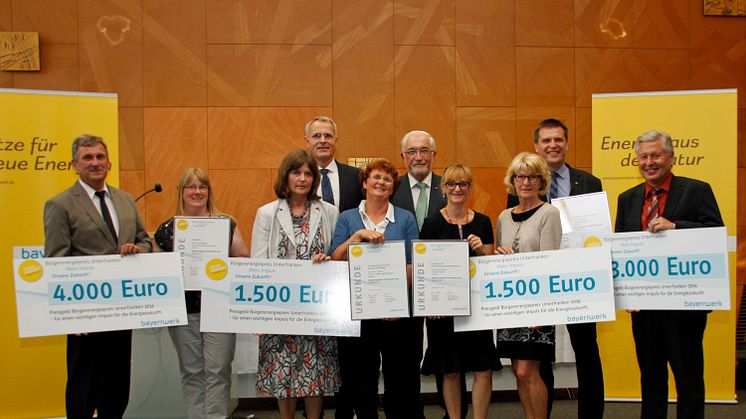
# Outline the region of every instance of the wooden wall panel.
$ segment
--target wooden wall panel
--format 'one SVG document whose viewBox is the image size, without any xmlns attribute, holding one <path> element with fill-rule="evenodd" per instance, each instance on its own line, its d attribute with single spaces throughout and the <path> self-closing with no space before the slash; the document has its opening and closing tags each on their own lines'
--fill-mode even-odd
<svg viewBox="0 0 746 419">
<path fill-rule="evenodd" d="M 24 89 L 59 90 L 63 90 L 76 91 L 80 90 L 78 71 L 78 48 L 76 44 L 40 44 L 40 52 L 41 70 L 38 72 L 13 72 L 14 83 L 12 87 Z"/>
<path fill-rule="evenodd" d="M 276 169 L 251 169 L 249 170 L 210 170 L 209 176 L 213 186 L 217 206 L 220 210 L 232 215 L 237 222 L 239 230 L 250 250 L 251 234 L 257 209 L 263 205 L 276 199 L 273 190 L 273 186 L 276 175 Z"/>
<path fill-rule="evenodd" d="M 143 72 L 144 104 L 148 106 L 205 106 L 207 102 L 206 85 L 205 0 L 143 0 Z"/>
<path fill-rule="evenodd" d="M 506 173 L 507 167 L 493 167 L 491 168 L 471 168 L 474 179 L 474 184 L 470 199 L 470 204 L 473 209 L 489 216 L 493 223 L 493 227 L 499 213 L 507 207 L 507 194 L 503 179 Z"/>
<path fill-rule="evenodd" d="M 516 138 L 515 132 L 516 124 L 515 107 L 458 107 L 457 112 L 457 146 L 456 161 L 467 164 L 472 167 L 507 167 L 514 156 L 516 148 L 515 144 Z"/>
<path fill-rule="evenodd" d="M 13 31 L 24 31 L 39 32 L 40 43 L 54 43 L 73 44 L 78 42 L 78 2 L 67 0 L 12 0 L 12 21 Z"/>
<path fill-rule="evenodd" d="M 260 44 L 264 43 L 301 44 L 331 44 L 331 0 L 211 0 L 207 11 L 207 43 L 245 43 Z"/>
<path fill-rule="evenodd" d="M 331 108 L 316 108 L 288 107 L 284 108 L 262 107 L 239 108 L 233 107 L 210 107 L 208 113 L 208 138 L 209 168 L 214 169 L 231 169 L 276 168 L 283 157 L 291 150 L 297 148 L 305 148 L 304 129 L 306 122 L 316 115 L 330 115 Z"/>
<path fill-rule="evenodd" d="M 589 46 L 600 47 L 626 47 L 632 45 L 632 1 L 604 0 L 574 0 L 575 26 L 575 47 Z"/>
<path fill-rule="evenodd" d="M 515 106 L 515 38 L 514 5 L 512 0 L 474 0 L 469 2 L 458 2 L 456 6 L 456 82 L 457 104 L 461 106 Z"/>
<path fill-rule="evenodd" d="M 742 108 L 739 108 L 737 117 L 738 119 L 737 123 L 738 127 L 738 138 L 737 142 L 738 146 L 737 148 L 738 158 L 738 167 L 746 167 L 746 109 Z M 746 226 L 746 219 L 742 221 Z M 742 95 L 741 90 L 737 94 Z"/>
<path fill-rule="evenodd" d="M 689 52 L 685 50 L 668 50 L 577 48 L 575 54 L 575 74 L 577 98 L 577 106 L 591 107 L 591 94 L 596 93 L 658 91 L 689 89 Z"/>
<path fill-rule="evenodd" d="M 144 181 L 144 171 L 140 170 L 136 171 L 130 171 L 122 170 L 120 173 L 120 183 L 119 188 L 127 192 L 132 195 L 133 199 L 136 198 L 146 190 L 152 188 L 152 185 L 147 187 L 146 189 Z M 144 198 L 137 202 L 138 209 L 144 221 L 146 218 L 146 209 L 145 198 Z"/>
<path fill-rule="evenodd" d="M 455 160 L 455 96 L 454 51 L 453 47 L 429 46 L 404 46 L 396 48 L 395 66 L 396 70 L 395 91 L 395 114 L 397 130 L 397 138 L 401 138 L 408 131 L 418 129 L 427 131 L 436 139 L 438 156 L 434 164 L 438 167 L 442 167 Z"/>
<path fill-rule="evenodd" d="M 631 33 L 633 41 L 633 46 L 641 48 L 676 48 L 687 49 L 689 45 L 688 33 L 689 25 L 689 8 L 686 0 L 634 0 L 632 3 L 633 29 Z M 702 9 L 696 12 L 702 15 Z"/>
<path fill-rule="evenodd" d="M 574 22 L 573 0 L 547 0 L 539 2 L 532 0 L 515 0 L 515 41 L 517 46 L 573 46 L 574 38 Z"/>
<path fill-rule="evenodd" d="M 574 96 L 575 90 L 573 76 L 574 76 L 573 59 L 574 50 L 569 48 L 519 47 L 516 51 L 516 105 L 521 106 L 571 106 L 574 102 Z"/>
<path fill-rule="evenodd" d="M 394 0 L 394 45 L 454 45 L 455 7 L 454 0 Z"/>
<path fill-rule="evenodd" d="M 0 31 L 12 31 L 12 0 L 0 0 Z"/>
<path fill-rule="evenodd" d="M 179 177 L 186 168 L 194 166 L 209 170 L 207 148 L 207 109 L 198 107 L 176 107 L 172 108 L 146 108 L 144 114 L 145 185 L 151 185 L 159 181 L 164 189 L 160 194 L 152 194 L 145 198 L 147 207 L 146 229 L 153 230 L 165 219 L 174 215 L 176 208 L 175 193 Z"/>
<path fill-rule="evenodd" d="M 142 22 L 141 0 L 80 0 L 79 58 L 80 84 L 82 91 L 114 92 L 119 94 L 119 106 L 143 106 Z"/>
<path fill-rule="evenodd" d="M 575 154 L 575 165 L 578 167 L 592 168 L 592 113 L 591 108 L 576 108 L 575 115 L 575 133 L 574 137 L 575 146 L 573 147 Z"/>
<path fill-rule="evenodd" d="M 212 106 L 331 106 L 332 90 L 331 47 L 310 45 L 304 46 L 278 45 L 209 45 L 207 49 L 208 77 L 208 103 Z"/>
<path fill-rule="evenodd" d="M 119 107 L 119 162 L 121 170 L 132 170 L 143 171 L 145 167 L 144 154 L 144 119 L 143 108 L 139 107 Z"/>
<path fill-rule="evenodd" d="M 333 84 L 333 115 L 338 127 L 340 140 L 337 145 L 338 157 L 343 160 L 349 157 L 381 157 L 397 162 L 400 149 L 395 133 L 394 116 L 394 47 L 391 41 L 393 36 L 393 3 L 389 0 L 361 1 L 338 0 L 333 2 L 334 43 L 332 48 L 334 73 Z"/>
</svg>

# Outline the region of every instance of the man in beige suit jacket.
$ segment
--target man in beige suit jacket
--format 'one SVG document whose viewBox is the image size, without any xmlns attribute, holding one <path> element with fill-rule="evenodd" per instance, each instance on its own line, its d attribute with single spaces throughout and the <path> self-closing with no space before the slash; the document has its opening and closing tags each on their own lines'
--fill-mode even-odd
<svg viewBox="0 0 746 419">
<path fill-rule="evenodd" d="M 106 185 L 105 180 L 111 166 L 106 145 L 100 137 L 82 135 L 75 139 L 72 146 L 73 166 L 80 178 L 73 186 L 47 201 L 44 208 L 45 244 L 45 257 L 52 257 L 115 254 L 126 255 L 150 251 L 151 243 L 133 199 L 128 193 Z M 66 409 L 68 418 L 92 418 L 95 410 L 100 418 L 121 418 L 127 406 L 129 394 L 131 341 L 131 330 L 123 330 L 67 336 L 67 364 Z"/>
</svg>

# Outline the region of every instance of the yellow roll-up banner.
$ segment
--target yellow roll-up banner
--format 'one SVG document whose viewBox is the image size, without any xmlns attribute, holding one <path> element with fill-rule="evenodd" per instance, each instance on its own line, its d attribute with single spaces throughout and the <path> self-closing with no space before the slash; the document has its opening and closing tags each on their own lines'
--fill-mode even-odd
<svg viewBox="0 0 746 419">
<path fill-rule="evenodd" d="M 729 256 L 731 287 L 731 307 L 737 307 L 735 289 L 736 279 L 735 259 L 737 195 L 737 94 L 735 89 L 716 90 L 606 94 L 592 95 L 592 120 L 593 174 L 600 178 L 609 197 L 612 222 L 616 216 L 618 194 L 644 181 L 639 172 L 633 146 L 635 140 L 641 133 L 654 129 L 668 132 L 673 140 L 675 151 L 673 174 L 706 181 L 712 186 L 729 235 Z M 635 355 L 629 314 L 619 310 L 616 322 L 598 324 L 604 372 L 606 397 L 613 399 L 635 399 L 640 397 L 640 378 Z M 734 309 L 730 311 L 715 311 L 709 314 L 704 341 L 706 399 L 712 401 L 735 401 L 735 332 L 736 314 Z M 670 397 L 675 398 L 675 388 L 672 376 L 669 372 Z"/>
<path fill-rule="evenodd" d="M 24 251 L 18 247 L 43 245 L 43 205 L 47 199 L 72 185 L 77 178 L 71 164 L 71 144 L 75 137 L 85 133 L 100 136 L 106 141 L 113 168 L 106 182 L 118 187 L 118 121 L 117 96 L 113 94 L 5 89 L 0 89 L 0 196 L 0 277 L 7 279 L 0 282 L 0 317 L 6 320 L 0 323 L 0 358 L 4 370 L 0 377 L 0 417 L 64 417 L 64 396 L 66 376 L 65 340 L 63 336 L 40 338 L 19 338 L 13 280 L 13 261 L 14 249 Z"/>
</svg>

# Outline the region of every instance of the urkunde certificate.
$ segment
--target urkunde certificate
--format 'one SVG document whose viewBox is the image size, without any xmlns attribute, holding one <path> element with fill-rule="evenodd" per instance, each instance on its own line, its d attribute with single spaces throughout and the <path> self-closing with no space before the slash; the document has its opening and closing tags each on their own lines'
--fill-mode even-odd
<svg viewBox="0 0 746 419">
<path fill-rule="evenodd" d="M 608 202 L 606 192 L 599 192 L 552 199 L 551 204 L 559 210 L 563 234 L 561 248 L 571 248 L 595 246 L 600 246 L 604 237 L 613 233 Z"/>
<path fill-rule="evenodd" d="M 174 217 L 174 251 L 181 254 L 184 283 L 184 290 L 201 290 L 200 265 L 204 260 L 219 257 L 225 258 L 229 257 L 230 221 L 229 217 Z"/>
<path fill-rule="evenodd" d="M 348 250 L 351 313 L 354 320 L 409 317 L 409 309 L 406 268 L 405 241 L 387 241 L 379 245 L 367 243 L 358 243 L 349 245 Z"/>
<path fill-rule="evenodd" d="M 423 241 L 417 240 L 412 242 L 413 250 L 413 289 L 414 297 L 413 308 L 414 316 L 462 316 L 470 314 L 469 254 L 468 242 L 463 240 L 439 240 Z"/>
</svg>

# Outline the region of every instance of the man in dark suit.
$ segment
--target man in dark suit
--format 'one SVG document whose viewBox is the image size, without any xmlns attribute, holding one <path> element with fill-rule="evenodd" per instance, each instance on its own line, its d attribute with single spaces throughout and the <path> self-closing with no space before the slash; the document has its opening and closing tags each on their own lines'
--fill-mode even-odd
<svg viewBox="0 0 746 419">
<path fill-rule="evenodd" d="M 632 329 L 638 363 L 641 372 L 642 418 L 666 418 L 668 393 L 668 363 L 673 373 L 678 396 L 677 403 L 677 418 L 704 418 L 704 402 L 705 390 L 703 374 L 704 365 L 702 341 L 707 321 L 707 311 L 661 310 L 632 311 Z M 656 233 L 670 229 L 716 227 L 724 225 L 717 203 L 710 185 L 701 181 L 672 175 L 671 171 L 674 159 L 674 150 L 670 135 L 660 131 L 648 131 L 637 138 L 634 146 L 640 172 L 646 182 L 626 191 L 619 196 L 615 232 L 645 231 Z"/>
<path fill-rule="evenodd" d="M 305 139 L 307 148 L 316 161 L 321 173 L 321 179 L 317 193 L 325 201 L 336 206 L 340 212 L 358 207 L 363 198 L 359 169 L 339 162 L 334 159 L 338 139 L 337 126 L 334 120 L 327 116 L 315 116 L 306 123 L 305 130 Z M 352 397 L 349 393 L 349 384 L 343 379 L 339 392 L 335 394 L 335 419 L 352 419 L 354 415 L 352 403 Z M 354 345 L 355 339 L 340 337 L 337 344 L 344 349 L 339 352 L 340 356 L 354 355 L 354 350 L 345 350 L 350 345 Z M 341 360 L 343 364 L 349 365 L 351 361 Z M 299 409 L 305 408 L 300 404 Z"/>
<path fill-rule="evenodd" d="M 421 229 L 424 219 L 438 212 L 446 203 L 441 187 L 441 177 L 432 172 L 432 166 L 436 153 L 436 144 L 434 139 L 427 131 L 415 130 L 404 135 L 401 142 L 401 156 L 408 169 L 408 173 L 401 177 L 401 182 L 391 201 L 394 205 L 405 209 L 414 214 L 417 220 L 419 229 Z M 443 398 L 442 381 L 442 375 L 436 375 L 435 379 L 439 402 L 440 406 L 445 410 L 445 402 Z M 462 394 L 467 394 L 465 379 L 461 374 Z M 462 403 L 462 418 L 468 413 L 468 403 Z M 449 419 L 446 412 L 443 419 Z"/>
<path fill-rule="evenodd" d="M 71 187 L 47 201 L 44 210 L 45 240 L 45 257 L 53 257 L 116 254 L 126 255 L 150 251 L 151 245 L 134 201 L 129 194 L 107 185 L 105 181 L 111 166 L 106 145 L 100 137 L 81 135 L 74 140 L 72 147 L 73 166 L 80 179 Z M 131 338 L 131 330 L 121 330 L 77 335 L 67 335 L 67 363 L 66 410 L 68 418 L 92 418 L 95 410 L 99 418 L 121 418 L 126 409 L 129 397 Z"/>
<path fill-rule="evenodd" d="M 319 185 L 318 194 L 323 200 L 336 206 L 340 212 L 357 207 L 363 198 L 359 174 L 359 169 L 339 162 L 334 159 L 334 155 L 338 139 L 336 123 L 328 116 L 316 116 L 306 123 L 305 134 L 306 145 L 316 161 L 322 176 Z"/>
<path fill-rule="evenodd" d="M 552 182 L 547 199 L 549 199 L 603 191 L 600 179 L 584 171 L 573 168 L 565 162 L 568 143 L 568 127 L 559 120 L 550 118 L 540 122 L 533 132 L 535 151 L 546 160 L 552 175 Z M 582 419 L 602 418 L 604 410 L 604 385 L 602 368 L 597 341 L 596 323 L 583 323 L 581 324 L 568 324 L 567 328 L 575 354 L 578 385 L 578 417 Z M 540 374 L 548 388 L 548 416 L 551 412 L 553 399 L 554 379 L 551 362 L 542 362 L 540 366 Z M 518 204 L 517 196 L 509 195 L 508 208 Z"/>
</svg>

